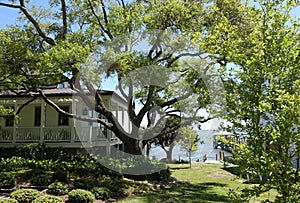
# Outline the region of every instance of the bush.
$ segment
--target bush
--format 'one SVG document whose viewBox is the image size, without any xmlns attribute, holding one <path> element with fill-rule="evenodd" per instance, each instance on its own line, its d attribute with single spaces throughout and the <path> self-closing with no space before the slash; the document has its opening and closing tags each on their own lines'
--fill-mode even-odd
<svg viewBox="0 0 300 203">
<path fill-rule="evenodd" d="M 140 193 L 142 191 L 147 191 L 151 189 L 149 185 L 142 183 L 126 180 L 106 180 L 101 182 L 101 183 L 103 186 L 103 187 L 107 188 L 118 197 L 125 197 L 136 193 Z"/>
<path fill-rule="evenodd" d="M 36 143 L 33 143 L 26 145 L 19 148 L 19 153 L 20 157 L 22 157 L 37 160 L 42 160 L 45 154 L 45 146 L 44 144 Z"/>
<path fill-rule="evenodd" d="M 30 203 L 34 200 L 39 196 L 39 194 L 38 190 L 34 189 L 21 189 L 17 190 L 11 193 L 11 198 L 15 199 L 20 203 Z"/>
<path fill-rule="evenodd" d="M 109 189 L 104 187 L 94 187 L 91 191 L 95 196 L 96 199 L 101 200 L 99 199 L 103 200 L 108 199 L 110 197 L 110 193 L 111 193 Z"/>
<path fill-rule="evenodd" d="M 32 178 L 30 181 L 31 184 L 37 186 L 44 186 L 48 185 L 51 181 L 51 177 L 50 176 L 46 174 L 42 174 Z"/>
<path fill-rule="evenodd" d="M 68 193 L 69 189 L 67 184 L 60 182 L 55 182 L 51 184 L 48 187 L 48 192 L 49 194 L 58 195 L 64 195 Z"/>
<path fill-rule="evenodd" d="M 89 191 L 80 189 L 75 189 L 71 191 L 68 194 L 68 201 L 74 203 L 92 203 L 95 199 L 95 198 L 94 194 Z"/>
<path fill-rule="evenodd" d="M 77 189 L 81 189 L 90 190 L 94 187 L 100 186 L 99 185 L 99 181 L 97 179 L 91 178 L 81 178 L 79 179 L 75 179 L 74 182 L 74 188 Z"/>
<path fill-rule="evenodd" d="M 62 170 L 57 170 L 59 171 L 55 171 L 52 176 L 52 181 L 55 182 L 55 181 L 64 182 L 66 183 L 68 180 L 67 172 Z"/>
<path fill-rule="evenodd" d="M 10 198 L 2 198 L 4 199 L 0 199 L 0 203 L 18 203 L 18 201 L 14 199 Z"/>
<path fill-rule="evenodd" d="M 15 181 L 15 176 L 12 174 L 7 172 L 3 172 L 1 173 L 0 174 L 0 188 L 5 188 L 5 189 L 9 188 L 13 188 L 15 185 L 16 179 Z"/>
<path fill-rule="evenodd" d="M 46 196 L 41 196 L 34 200 L 33 203 L 63 203 L 62 199 L 58 197 L 49 195 L 44 195 Z"/>
<path fill-rule="evenodd" d="M 29 180 L 30 179 L 31 179 L 40 175 L 45 175 L 46 171 L 39 169 L 33 169 L 29 170 L 25 173 L 25 177 L 24 178 Z"/>
</svg>

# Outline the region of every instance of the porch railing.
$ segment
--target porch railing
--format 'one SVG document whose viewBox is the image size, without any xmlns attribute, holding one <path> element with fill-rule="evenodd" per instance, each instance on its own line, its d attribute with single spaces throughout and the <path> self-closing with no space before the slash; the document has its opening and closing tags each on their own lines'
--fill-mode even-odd
<svg viewBox="0 0 300 203">
<path fill-rule="evenodd" d="M 57 127 L 55 128 L 48 127 L 44 128 L 44 141 L 47 142 L 66 142 L 71 141 L 71 128 L 69 127 Z"/>
<path fill-rule="evenodd" d="M 100 141 L 100 142 L 104 143 L 108 141 L 108 139 L 111 144 L 115 143 L 119 143 L 119 139 L 114 136 L 112 132 L 108 131 L 106 136 L 99 127 L 90 127 L 88 126 L 77 129 L 70 127 L 46 127 L 41 129 L 40 127 L 15 127 L 17 128 L 9 127 L 4 127 L 0 128 L 0 143 L 16 143 L 37 142 L 56 143 L 63 142 L 68 143 L 77 142 L 84 142 L 92 144 Z"/>
<path fill-rule="evenodd" d="M 13 129 L 11 128 L 1 128 L 0 131 L 0 142 L 12 142 L 13 140 Z"/>
<path fill-rule="evenodd" d="M 38 127 L 19 127 L 17 128 L 16 129 L 16 142 L 36 142 L 40 140 L 40 128 Z"/>
</svg>

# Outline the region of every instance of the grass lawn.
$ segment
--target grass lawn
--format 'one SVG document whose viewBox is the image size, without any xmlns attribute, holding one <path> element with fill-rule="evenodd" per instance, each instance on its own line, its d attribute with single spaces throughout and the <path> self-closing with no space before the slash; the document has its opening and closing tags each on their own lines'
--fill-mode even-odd
<svg viewBox="0 0 300 203">
<path fill-rule="evenodd" d="M 193 165 L 192 169 L 188 168 L 188 165 L 169 165 L 172 169 L 172 176 L 176 178 L 180 183 L 177 187 L 167 188 L 148 192 L 144 194 L 136 196 L 129 197 L 119 201 L 119 202 L 124 203 L 159 203 L 163 202 L 166 203 L 177 202 L 197 202 L 201 203 L 212 202 L 231 202 L 231 201 L 227 194 L 230 189 L 235 189 L 240 188 L 251 187 L 251 185 L 243 183 L 244 179 L 236 176 L 223 169 L 222 170 L 223 166 L 218 164 L 211 164 L 197 163 Z M 260 202 L 264 199 L 275 197 L 275 192 L 273 191 L 270 193 L 266 193 L 259 197 L 254 197 L 250 202 Z"/>
</svg>

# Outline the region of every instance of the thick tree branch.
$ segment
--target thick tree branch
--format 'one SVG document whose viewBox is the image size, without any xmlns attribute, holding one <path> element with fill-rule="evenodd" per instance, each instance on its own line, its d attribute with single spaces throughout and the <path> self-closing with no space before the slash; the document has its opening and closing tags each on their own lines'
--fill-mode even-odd
<svg viewBox="0 0 300 203">
<path fill-rule="evenodd" d="M 95 122 L 99 123 L 103 125 L 107 128 L 110 129 L 112 128 L 112 124 L 104 121 L 98 118 L 94 118 L 84 117 L 74 114 L 67 112 L 63 110 L 46 96 L 41 89 L 40 91 L 39 89 L 39 94 L 45 102 L 51 106 L 58 112 L 71 118 L 72 118 L 83 121 L 90 122 Z"/>
<path fill-rule="evenodd" d="M 185 56 L 199 56 L 203 54 L 205 54 L 205 52 L 198 52 L 196 53 L 182 53 L 176 56 L 168 62 L 168 63 L 167 67 L 171 67 L 173 63 L 177 61 L 179 59 Z"/>
<path fill-rule="evenodd" d="M 152 102 L 153 102 L 154 97 L 155 87 L 153 87 L 152 84 L 149 88 L 148 94 L 147 96 L 147 100 L 143 107 L 142 108 L 139 112 L 137 116 L 137 119 L 134 121 L 138 122 L 136 124 L 138 127 L 142 121 L 142 120 L 146 113 L 150 110 Z"/>
<path fill-rule="evenodd" d="M 107 13 L 104 2 L 103 0 L 100 0 L 103 14 L 103 16 L 106 27 L 108 27 L 108 22 L 109 24 L 108 19 Z M 107 29 L 105 33 L 109 36 L 110 39 L 113 39 L 113 37 L 109 29 Z"/>
<path fill-rule="evenodd" d="M 177 102 L 186 99 L 194 93 L 190 91 L 189 92 L 183 95 L 170 100 L 162 104 L 161 105 L 162 108 L 165 107 L 172 105 Z"/>
<path fill-rule="evenodd" d="M 37 99 L 38 95 L 34 95 L 33 98 L 21 105 L 18 109 L 16 113 L 17 116 L 20 112 L 21 112 L 23 108 L 29 104 Z"/>
<path fill-rule="evenodd" d="M 61 0 L 61 7 L 62 13 L 63 29 L 62 38 L 65 39 L 66 37 L 66 35 L 68 31 L 67 19 L 66 4 L 65 0 Z"/>
<path fill-rule="evenodd" d="M 22 9 L 20 7 L 22 6 L 18 5 L 14 5 L 12 4 L 2 3 L 0 2 L 0 6 L 5 6 L 6 7 L 13 8 Z"/>
</svg>

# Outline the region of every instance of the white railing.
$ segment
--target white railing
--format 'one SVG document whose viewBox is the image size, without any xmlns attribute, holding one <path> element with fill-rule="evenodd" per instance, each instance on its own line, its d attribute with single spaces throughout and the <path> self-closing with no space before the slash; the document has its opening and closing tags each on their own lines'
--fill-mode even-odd
<svg viewBox="0 0 300 203">
<path fill-rule="evenodd" d="M 40 139 L 40 128 L 38 127 L 20 127 L 16 128 L 16 142 L 32 142 L 39 141 Z"/>
<path fill-rule="evenodd" d="M 101 140 L 107 139 L 106 138 L 99 128 L 100 127 L 94 127 L 90 126 L 92 127 L 84 127 L 78 128 L 76 129 L 77 135 L 75 139 L 75 141 L 91 142 Z"/>
<path fill-rule="evenodd" d="M 58 143 L 60 142 L 65 143 L 71 143 L 76 142 L 74 143 L 84 142 L 88 143 L 92 145 L 101 143 L 103 144 L 109 142 L 113 144 L 119 143 L 120 141 L 112 132 L 108 130 L 104 132 L 98 127 L 89 126 L 80 128 L 74 128 L 66 126 L 67 127 L 47 127 L 43 128 L 37 127 L 2 127 L 0 130 L 0 143 L 18 143 L 35 142 Z M 107 136 L 103 135 L 107 132 Z"/>
<path fill-rule="evenodd" d="M 71 128 L 69 127 L 54 127 L 50 128 L 52 127 L 47 127 L 45 128 L 44 129 L 44 141 L 47 142 L 67 142 L 71 141 Z"/>
<path fill-rule="evenodd" d="M 1 128 L 0 131 L 0 142 L 12 142 L 13 140 L 13 128 Z"/>
</svg>

